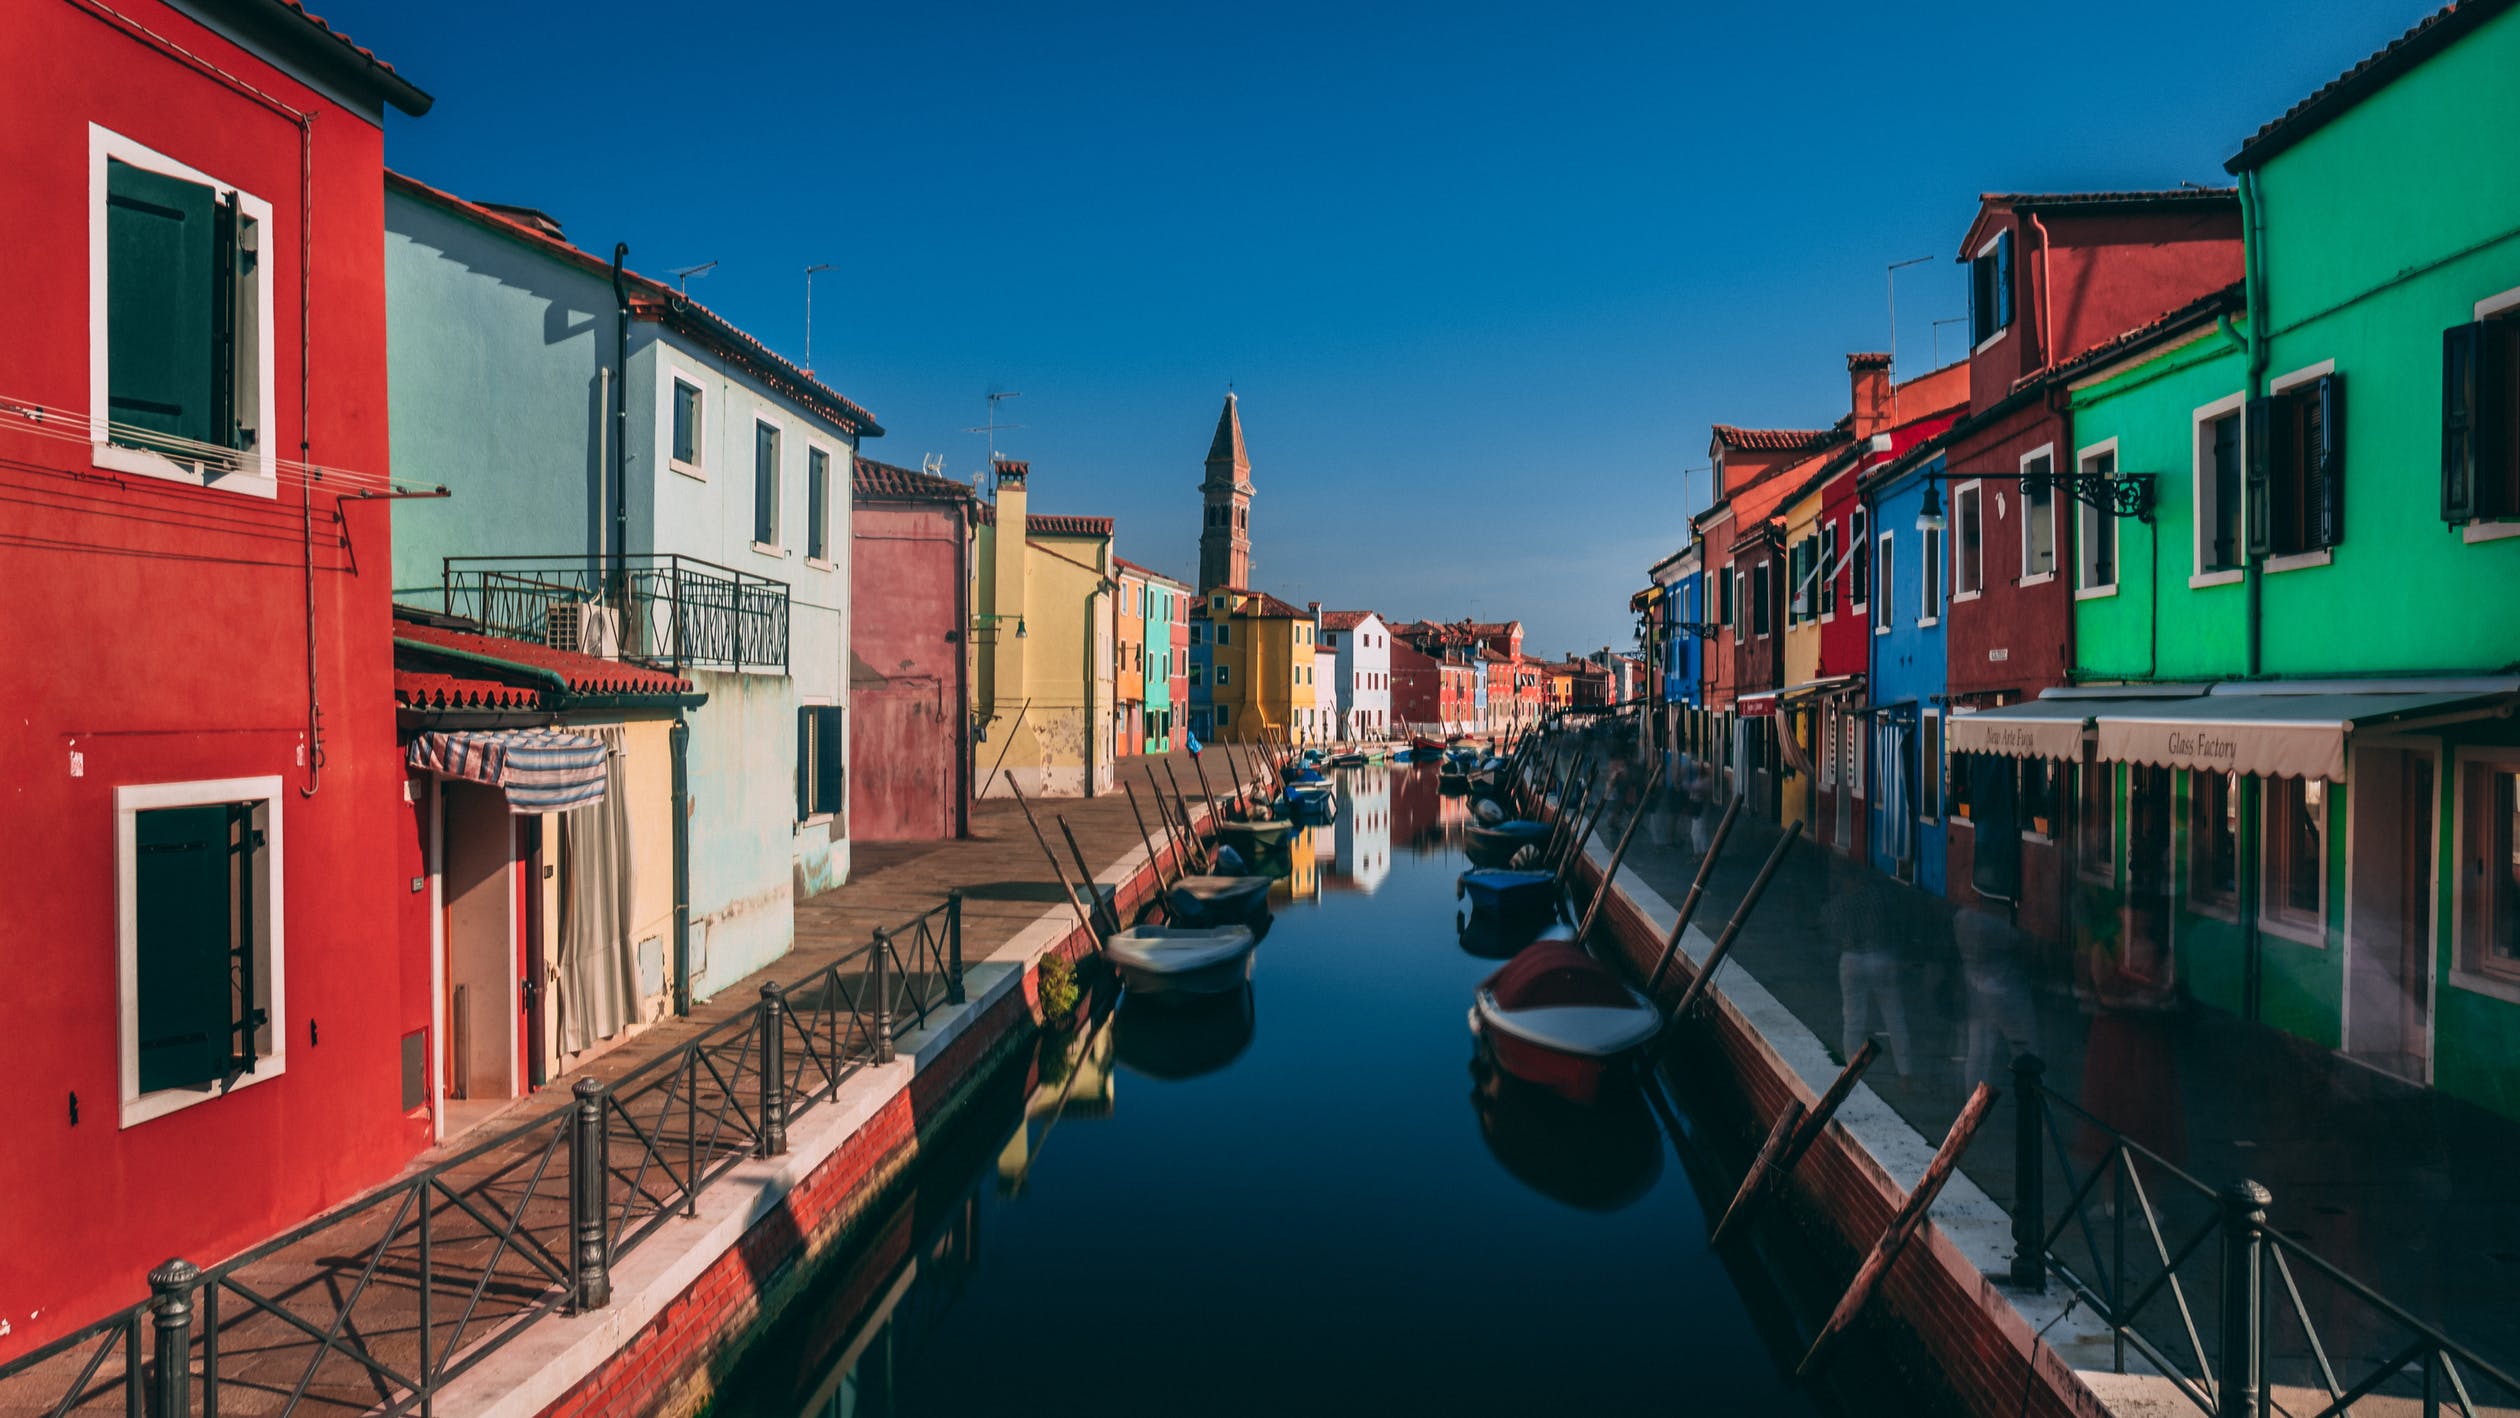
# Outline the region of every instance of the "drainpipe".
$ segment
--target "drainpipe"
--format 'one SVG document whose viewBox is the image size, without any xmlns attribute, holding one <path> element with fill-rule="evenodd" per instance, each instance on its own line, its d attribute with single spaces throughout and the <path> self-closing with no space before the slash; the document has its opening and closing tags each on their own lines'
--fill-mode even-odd
<svg viewBox="0 0 2520 1418">
<path fill-rule="evenodd" d="M 671 861 L 673 905 L 672 974 L 672 1005 L 677 1016 L 688 1016 L 692 1009 L 690 956 L 690 809 L 688 756 L 690 730 L 686 716 L 678 711 L 669 732 L 671 764 Z"/>
<path fill-rule="evenodd" d="M 611 472 L 614 528 L 613 551 L 618 560 L 618 575 L 626 592 L 628 541 L 626 466 L 626 377 L 627 347 L 630 324 L 630 308 L 625 281 L 626 243 L 617 243 L 611 266 L 611 281 L 616 298 L 616 342 L 612 384 L 614 431 Z M 627 605 L 625 594 L 620 603 Z"/>
<path fill-rule="evenodd" d="M 970 629 L 973 623 L 971 598 L 974 571 L 973 500 L 956 504 L 956 530 L 958 551 L 955 630 L 948 638 L 955 655 L 957 759 L 953 785 L 956 795 L 953 811 L 953 835 L 959 839 L 970 836 L 969 810 L 973 793 L 972 770 L 974 766 L 973 717 L 973 671 Z"/>
<path fill-rule="evenodd" d="M 2270 356 L 2262 204 L 2257 172 L 2253 168 L 2238 175 L 2244 231 L 2244 295 L 2247 319 L 2245 399 L 2261 397 Z M 2261 872 L 2249 869 L 2240 873 L 2240 905 L 2245 926 L 2243 1017 L 2253 1020 L 2260 1018 L 2263 940 L 2259 925 L 2262 891 Z M 2243 540 L 2246 569 L 2246 674 L 2254 680 L 2262 671 L 2262 566 L 2246 553 L 2245 512 Z M 2254 863 L 2264 846 L 2259 829 L 2260 782 L 2253 776 L 2240 782 L 2241 820 L 2236 831 L 2235 853 L 2240 861 Z"/>
<path fill-rule="evenodd" d="M 2051 238 L 2035 210 L 2025 210 L 2024 214 L 2037 234 L 2039 242 L 2039 293 L 2038 325 L 2040 344 L 2040 369 L 2054 363 L 2050 321 L 2051 299 L 2050 270 Z"/>
</svg>

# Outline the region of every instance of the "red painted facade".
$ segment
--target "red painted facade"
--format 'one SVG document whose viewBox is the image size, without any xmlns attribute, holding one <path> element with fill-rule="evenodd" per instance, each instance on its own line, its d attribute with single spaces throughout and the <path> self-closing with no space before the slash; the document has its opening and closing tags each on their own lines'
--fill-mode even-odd
<svg viewBox="0 0 2520 1418">
<path fill-rule="evenodd" d="M 850 836 L 865 841 L 935 840 L 966 835 L 968 829 L 970 688 L 965 650 L 972 494 L 966 484 L 858 458 L 853 482 L 851 588 L 853 615 L 850 675 L 849 791 Z"/>
<path fill-rule="evenodd" d="M 375 121 L 158 0 L 132 0 L 111 11 L 19 0 L 0 49 L 0 166 L 11 193 L 0 258 L 21 274 L 0 369 L 0 494 L 10 503 L 0 582 L 19 591 L 0 633 L 15 688 L 0 763 L 19 833 L 0 863 L 0 890 L 14 905 L 13 1005 L 0 1056 L 16 1085 L 0 1118 L 0 1293 L 3 1359 L 146 1293 L 145 1271 L 174 1254 L 205 1264 L 388 1177 L 431 1137 L 426 1109 L 403 1111 L 402 1040 L 429 1025 L 428 961 L 399 950 L 395 921 L 428 905 L 406 885 L 425 871 L 392 726 L 388 502 L 345 496 L 388 471 L 381 127 Z M 91 233 L 104 221 L 97 130 L 269 204 L 258 248 L 271 290 L 269 420 L 258 446 L 345 472 L 315 488 L 286 468 L 259 494 L 234 473 L 209 487 L 98 466 L 84 417 L 91 409 Z M 121 948 L 138 855 L 117 841 L 147 806 L 134 790 L 245 779 L 201 796 L 263 801 L 268 882 L 257 921 L 279 939 L 262 1058 L 242 1085 L 149 1093 L 136 1106 L 188 1104 L 126 1125 Z M 261 21 L 300 27 L 334 92 L 424 111 L 426 97 L 293 10 L 257 5 Z M 17 409 L 47 410 L 41 435 Z"/>
</svg>

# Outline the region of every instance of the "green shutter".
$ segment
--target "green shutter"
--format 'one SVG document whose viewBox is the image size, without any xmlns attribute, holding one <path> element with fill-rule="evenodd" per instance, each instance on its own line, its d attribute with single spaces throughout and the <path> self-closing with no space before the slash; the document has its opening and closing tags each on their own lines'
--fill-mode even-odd
<svg viewBox="0 0 2520 1418">
<path fill-rule="evenodd" d="M 2344 538 L 2346 481 L 2344 405 L 2341 373 L 2323 376 L 2312 391 L 2304 391 L 2307 398 L 2304 459 L 2308 480 L 2310 530 L 2316 546 L 2324 548 L 2339 546 Z"/>
<path fill-rule="evenodd" d="M 214 1087 L 225 1075 L 231 1046 L 232 1002 L 230 973 L 232 933 L 237 924 L 230 892 L 230 814 L 225 804 L 145 811 L 136 814 L 136 974 L 139 1089 Z"/>
<path fill-rule="evenodd" d="M 843 738 L 843 711 L 835 706 L 814 709 L 816 740 L 815 764 L 816 772 L 815 788 L 817 810 L 837 814 L 843 806 L 846 774 L 846 762 Z"/>
<path fill-rule="evenodd" d="M 799 708 L 795 760 L 796 802 L 796 817 L 800 822 L 813 815 L 811 791 L 814 779 L 812 758 L 814 743 L 812 721 L 813 709 Z"/>
<path fill-rule="evenodd" d="M 2441 517 L 2455 525 L 2483 515 L 2479 505 L 2479 470 L 2480 394 L 2485 386 L 2482 367 L 2491 344 L 2485 322 L 2480 321 L 2444 330 L 2443 349 L 2442 459 L 2440 493 Z"/>
<path fill-rule="evenodd" d="M 220 205 L 213 189 L 109 160 L 107 179 L 107 272 L 108 416 L 113 422 L 169 438 L 208 443 L 222 440 L 225 401 L 218 396 L 218 374 L 224 359 L 220 346 Z"/>
<path fill-rule="evenodd" d="M 2249 398 L 2244 409 L 2243 432 L 2246 493 L 2245 498 L 2246 553 L 2253 558 L 2271 554 L 2271 514 L 2270 499 L 2273 490 L 2278 420 L 2275 416 L 2275 399 L 2271 397 Z"/>
<path fill-rule="evenodd" d="M 1994 253 L 1994 270 L 1995 330 L 2007 329 L 2014 319 L 2013 286 L 2013 243 L 2011 231 L 1999 232 Z"/>
</svg>

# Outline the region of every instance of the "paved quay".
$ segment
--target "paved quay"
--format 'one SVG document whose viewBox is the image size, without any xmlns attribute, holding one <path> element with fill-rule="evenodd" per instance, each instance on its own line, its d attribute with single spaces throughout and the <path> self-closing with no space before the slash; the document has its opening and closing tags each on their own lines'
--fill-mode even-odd
<svg viewBox="0 0 2520 1418">
<path fill-rule="evenodd" d="M 1000 1033 L 1020 1015 L 1023 968 L 1076 926 L 1074 912 L 1020 807 L 1009 799 L 974 804 L 969 839 L 930 843 L 858 844 L 849 884 L 796 906 L 796 949 L 758 974 L 728 984 L 684 1018 L 666 1020 L 496 1113 L 483 1115 L 414 1162 L 401 1181 L 318 1219 L 309 1234 L 237 1269 L 217 1294 L 215 1318 L 200 1296 L 196 1329 L 218 1328 L 219 1412 L 277 1412 L 303 1387 L 298 1412 L 360 1413 L 396 1401 L 424 1369 L 450 1378 L 435 1411 L 490 1412 L 476 1403 L 531 1389 L 514 1370 L 551 1378 L 563 1361 L 536 1353 L 581 1329 L 567 1359 L 579 1361 L 636 1335 L 633 1289 L 666 1286 L 744 1237 L 786 1189 L 801 1185 L 949 1047 L 980 1026 Z M 565 1114 L 580 1077 L 616 1083 L 673 1054 L 705 1035 L 739 1039 L 766 982 L 794 984 L 835 963 L 861 959 L 871 935 L 936 907 L 962 891 L 962 943 L 971 1003 L 935 1013 L 923 1028 L 903 1019 L 896 1063 L 863 1066 L 790 1129 L 790 1156 L 752 1160 L 747 1111 L 760 1086 L 749 1049 L 736 1047 L 668 1089 L 660 1111 L 612 1127 L 613 1233 L 652 1224 L 654 1240 L 614 1264 L 616 1320 L 547 1318 L 459 1379 L 447 1367 L 482 1339 L 558 1305 L 554 1280 L 570 1253 Z M 1072 879 L 1062 819 L 1099 880 L 1112 885 L 1142 873 L 1147 858 L 1129 796 L 1116 787 L 1098 798 L 1036 800 L 1031 806 Z M 91 1349 L 85 1346 L 0 1388 L 0 1417 L 56 1411 Z M 1170 793 L 1167 765 L 1192 797 L 1191 817 L 1203 824 L 1208 812 L 1187 754 L 1123 759 L 1118 779 L 1135 787 L 1160 852 L 1165 846 L 1149 782 Z M 120 1412 L 123 1354 L 116 1344 L 64 1412 Z M 1234 789 L 1229 757 L 1256 774 L 1260 762 L 1239 746 L 1202 755 L 1219 797 Z M 686 1208 L 674 1188 L 679 1172 L 731 1168 Z M 630 1122 L 658 1138 L 685 1148 L 642 1157 Z M 418 1237 L 423 1215 L 435 1229 L 429 1268 L 421 1266 Z M 435 1169 L 437 1186 L 415 1192 L 408 1180 Z M 420 1336 L 424 1307 L 432 1327 L 425 1357 Z"/>
</svg>

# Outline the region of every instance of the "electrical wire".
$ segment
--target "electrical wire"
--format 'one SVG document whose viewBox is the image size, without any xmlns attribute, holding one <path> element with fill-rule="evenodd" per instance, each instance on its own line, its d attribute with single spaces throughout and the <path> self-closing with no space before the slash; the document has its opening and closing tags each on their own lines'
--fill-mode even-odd
<svg viewBox="0 0 2520 1418">
<path fill-rule="evenodd" d="M 205 466 L 224 466 L 243 474 L 268 463 L 280 484 L 335 491 L 345 496 L 379 496 L 442 495 L 448 491 L 443 485 L 303 460 L 248 453 L 220 445 L 169 435 L 135 425 L 107 421 L 107 441 L 118 446 L 162 454 L 174 460 L 190 459 Z M 76 409 L 35 403 L 0 393 L 0 433 L 15 433 L 79 447 L 98 447 L 92 415 Z"/>
</svg>

